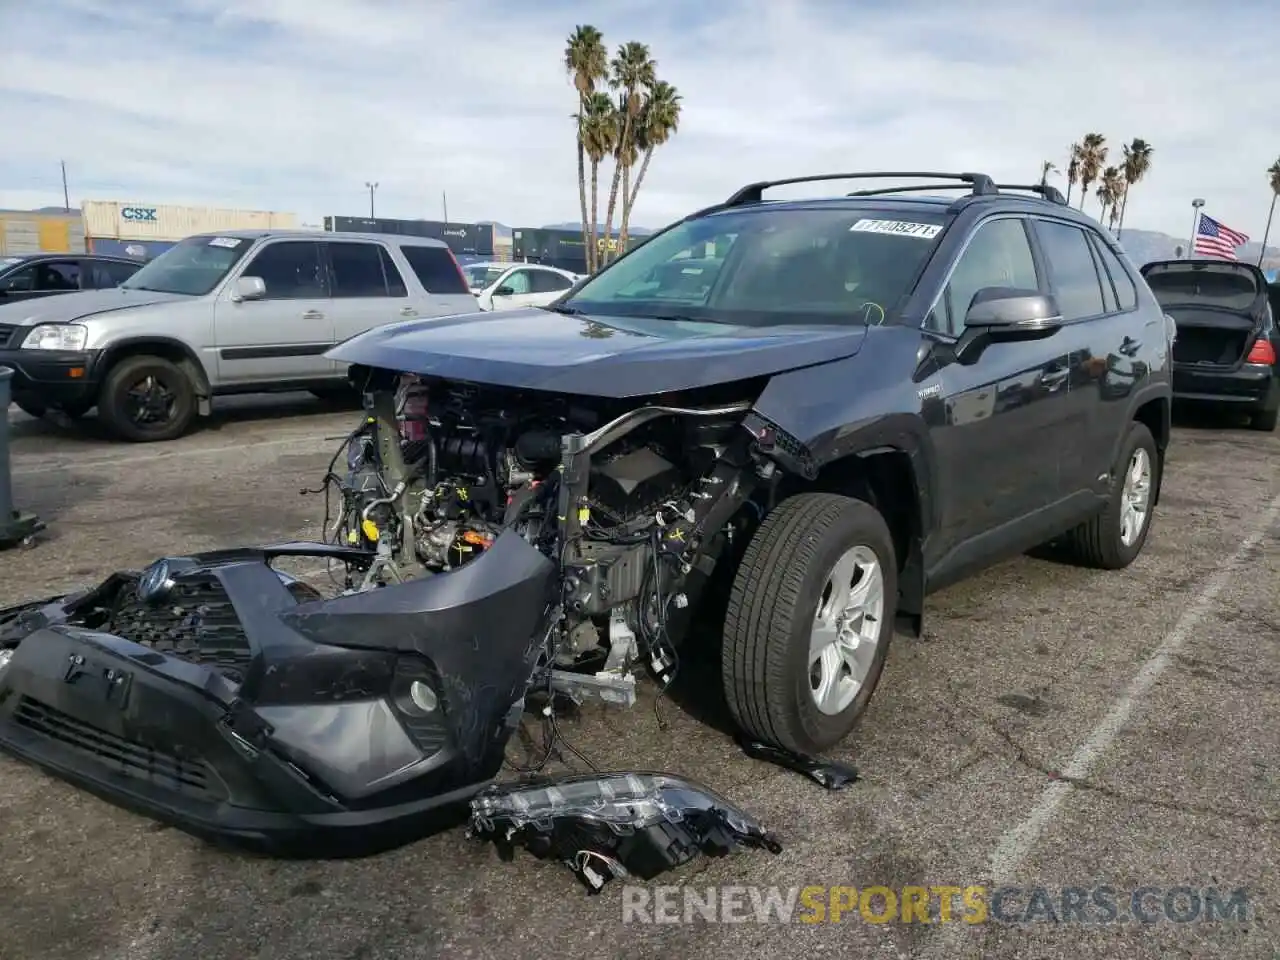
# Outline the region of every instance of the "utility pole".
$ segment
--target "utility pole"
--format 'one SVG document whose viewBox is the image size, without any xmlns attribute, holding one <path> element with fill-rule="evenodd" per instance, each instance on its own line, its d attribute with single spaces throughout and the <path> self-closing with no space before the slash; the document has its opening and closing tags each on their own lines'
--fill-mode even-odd
<svg viewBox="0 0 1280 960">
<path fill-rule="evenodd" d="M 369 192 L 370 212 L 370 219 L 375 219 L 375 202 L 374 198 L 375 192 L 378 187 L 378 182 L 365 182 L 365 185 Z"/>
<path fill-rule="evenodd" d="M 442 191 L 442 202 L 444 222 L 447 227 L 449 221 L 447 203 L 447 192 Z"/>
<path fill-rule="evenodd" d="M 64 211 L 70 213 L 69 195 L 65 160 L 60 161 L 62 182 L 64 197 Z"/>
</svg>

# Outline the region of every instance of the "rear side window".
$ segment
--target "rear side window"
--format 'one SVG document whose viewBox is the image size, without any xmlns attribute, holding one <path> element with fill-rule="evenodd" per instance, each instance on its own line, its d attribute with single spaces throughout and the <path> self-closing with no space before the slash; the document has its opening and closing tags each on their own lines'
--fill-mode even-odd
<svg viewBox="0 0 1280 960">
<path fill-rule="evenodd" d="M 400 249 L 418 279 L 429 293 L 438 294 L 468 294 L 469 290 L 448 248 L 430 246 L 404 245 Z"/>
<path fill-rule="evenodd" d="M 1106 243 L 1095 237 L 1093 239 L 1095 250 L 1099 256 L 1114 289 L 1120 311 L 1128 311 L 1137 308 L 1137 292 L 1135 284 L 1119 258 Z"/>
<path fill-rule="evenodd" d="M 1074 320 L 1102 315 L 1106 309 L 1098 271 L 1085 233 L 1080 228 L 1066 224 L 1040 220 L 1035 226 L 1047 260 L 1053 291 L 1065 320 Z"/>
<path fill-rule="evenodd" d="M 398 273 L 393 274 L 400 291 L 392 294 L 384 263 L 384 253 L 379 245 L 372 243 L 328 242 L 326 246 L 329 252 L 333 298 L 363 298 L 397 296 L 406 296 Z"/>
</svg>

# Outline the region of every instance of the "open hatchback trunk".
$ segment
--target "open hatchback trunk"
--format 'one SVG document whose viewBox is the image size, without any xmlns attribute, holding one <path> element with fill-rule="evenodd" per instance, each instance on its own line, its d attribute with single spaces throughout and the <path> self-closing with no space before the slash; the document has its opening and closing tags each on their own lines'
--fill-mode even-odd
<svg viewBox="0 0 1280 960">
<path fill-rule="evenodd" d="M 1269 327 L 1270 310 L 1265 278 L 1257 266 L 1231 261 L 1195 260 L 1149 262 L 1141 270 L 1163 310 L 1177 322 L 1177 337 L 1172 350 L 1175 364 L 1232 369 L 1246 362 L 1254 343 Z"/>
</svg>

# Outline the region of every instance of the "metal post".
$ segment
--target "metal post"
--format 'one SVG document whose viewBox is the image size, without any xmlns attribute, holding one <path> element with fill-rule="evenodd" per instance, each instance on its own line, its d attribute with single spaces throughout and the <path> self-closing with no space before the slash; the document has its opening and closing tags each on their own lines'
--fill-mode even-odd
<svg viewBox="0 0 1280 960">
<path fill-rule="evenodd" d="M 375 214 L 375 206 L 374 195 L 378 186 L 378 182 L 366 182 L 365 185 L 369 191 L 370 211 L 370 219 L 376 219 Z"/>
<path fill-rule="evenodd" d="M 34 535 L 44 528 L 44 524 L 33 515 L 19 513 L 14 507 L 12 499 L 12 484 L 9 445 L 8 409 L 11 401 L 10 386 L 13 370 L 8 367 L 0 366 L 0 414 L 4 415 L 0 422 L 0 547 L 6 547 L 21 543 L 28 543 Z"/>
<path fill-rule="evenodd" d="M 1266 256 L 1266 251 L 1276 205 L 1277 198 L 1280 198 L 1280 193 L 1273 193 L 1273 195 L 1261 245 L 1261 249 L 1259 254 L 1258 265 L 1261 268 Z"/>
<path fill-rule="evenodd" d="M 442 191 L 442 198 L 443 216 L 446 227 L 448 226 L 449 222 L 447 203 L 447 192 Z"/>
<path fill-rule="evenodd" d="M 1192 200 L 1193 212 L 1193 222 L 1188 251 L 1188 258 L 1195 259 L 1195 241 L 1201 209 L 1205 204 L 1205 199 L 1197 198 Z"/>
<path fill-rule="evenodd" d="M 65 161 L 60 161 L 61 169 L 62 183 L 64 195 L 64 212 L 70 213 L 69 194 L 67 181 L 66 166 Z"/>
</svg>

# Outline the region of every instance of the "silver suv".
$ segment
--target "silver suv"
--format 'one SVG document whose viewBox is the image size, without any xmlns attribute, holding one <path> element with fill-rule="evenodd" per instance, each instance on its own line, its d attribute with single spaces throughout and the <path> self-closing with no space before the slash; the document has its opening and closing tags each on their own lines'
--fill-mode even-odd
<svg viewBox="0 0 1280 960">
<path fill-rule="evenodd" d="M 168 440 L 183 435 L 196 415 L 208 415 L 213 397 L 226 394 L 305 389 L 322 396 L 345 390 L 345 366 L 323 358 L 330 347 L 370 328 L 408 318 L 438 317 L 476 311 L 479 307 L 447 245 L 427 238 L 304 231 L 258 231 L 198 235 L 187 238 L 149 263 L 115 289 L 71 293 L 41 301 L 0 305 L 0 365 L 15 368 L 11 391 L 16 405 L 37 417 L 51 407 L 75 418 L 97 406 L 100 419 L 121 439 L 138 442 Z"/>
</svg>

